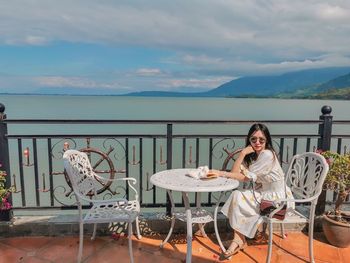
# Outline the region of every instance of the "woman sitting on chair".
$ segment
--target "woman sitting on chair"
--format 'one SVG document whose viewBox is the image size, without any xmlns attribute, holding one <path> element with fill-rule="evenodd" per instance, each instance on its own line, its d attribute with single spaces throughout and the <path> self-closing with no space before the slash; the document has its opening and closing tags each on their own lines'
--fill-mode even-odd
<svg viewBox="0 0 350 263">
<path fill-rule="evenodd" d="M 240 153 L 237 159 L 234 163 L 231 172 L 212 170 L 211 172 L 215 173 L 219 176 L 233 178 L 243 182 L 246 181 L 255 181 L 259 187 L 255 187 L 255 191 L 249 190 L 237 190 L 233 191 L 221 210 L 224 215 L 228 217 L 230 225 L 234 230 L 234 239 L 224 254 L 225 257 L 228 258 L 246 247 L 246 237 L 250 238 L 254 237 L 263 220 L 259 212 L 259 203 L 261 199 L 274 200 L 278 198 L 286 198 L 284 183 L 284 173 L 280 165 L 272 145 L 272 140 L 268 128 L 263 124 L 257 123 L 251 126 L 246 139 L 246 147 Z M 291 191 L 287 187 L 287 196 L 292 197 Z"/>
</svg>

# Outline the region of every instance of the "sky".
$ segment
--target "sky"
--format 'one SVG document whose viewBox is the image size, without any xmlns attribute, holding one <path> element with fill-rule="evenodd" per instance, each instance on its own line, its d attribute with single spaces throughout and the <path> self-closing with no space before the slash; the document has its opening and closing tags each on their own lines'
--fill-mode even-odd
<svg viewBox="0 0 350 263">
<path fill-rule="evenodd" d="M 213 89 L 226 82 L 243 76 L 272 75 L 305 69 L 339 66 L 350 66 L 350 0 L 319 1 L 313 0 L 174 0 L 38 0 L 0 0 L 0 93 L 25 93 L 66 92 L 116 94 L 152 90 L 198 92 Z"/>
</svg>

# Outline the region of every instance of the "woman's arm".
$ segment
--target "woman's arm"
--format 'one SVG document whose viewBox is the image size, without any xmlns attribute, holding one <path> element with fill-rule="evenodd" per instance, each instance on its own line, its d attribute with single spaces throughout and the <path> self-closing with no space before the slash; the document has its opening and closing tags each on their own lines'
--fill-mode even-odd
<svg viewBox="0 0 350 263">
<path fill-rule="evenodd" d="M 218 176 L 223 177 L 235 179 L 243 182 L 248 180 L 250 179 L 241 173 L 239 172 L 229 172 L 218 170 L 213 169 L 209 171 L 210 174 L 214 174 Z"/>
<path fill-rule="evenodd" d="M 240 152 L 240 153 L 238 157 L 235 161 L 231 170 L 231 172 L 241 172 L 242 174 L 242 166 L 245 156 L 251 153 L 254 153 L 254 149 L 250 145 L 246 147 Z"/>
<path fill-rule="evenodd" d="M 241 172 L 241 166 L 244 160 L 244 158 L 246 154 L 244 154 L 244 150 L 242 150 L 239 155 L 237 159 L 235 161 L 232 167 L 231 172 Z"/>
<path fill-rule="evenodd" d="M 223 177 L 235 179 L 243 182 L 245 181 L 249 181 L 250 179 L 251 178 L 247 177 L 246 170 L 242 170 L 241 167 L 242 164 L 245 156 L 255 151 L 253 149 L 251 146 L 247 146 L 247 147 L 243 149 L 240 153 L 238 157 L 234 163 L 232 168 L 230 172 L 215 170 L 211 170 L 211 172 Z"/>
</svg>

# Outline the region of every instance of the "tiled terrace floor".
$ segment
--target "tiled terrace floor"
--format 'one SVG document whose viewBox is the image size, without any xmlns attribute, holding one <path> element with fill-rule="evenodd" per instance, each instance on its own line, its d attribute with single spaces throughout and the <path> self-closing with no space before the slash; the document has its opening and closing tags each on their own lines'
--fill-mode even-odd
<svg viewBox="0 0 350 263">
<path fill-rule="evenodd" d="M 18 262 L 29 263 L 59 263 L 72 263 L 76 261 L 78 246 L 78 237 L 63 236 L 65 237 L 27 237 L 5 238 L 0 238 L 0 263 L 7 263 Z M 162 249 L 158 246 L 163 236 L 143 237 L 141 240 L 133 239 L 134 256 L 135 263 L 181 262 L 185 262 L 186 243 L 184 235 L 174 235 L 171 241 Z M 249 246 L 243 251 L 235 255 L 229 260 L 220 258 L 220 250 L 214 235 L 210 234 L 208 238 L 204 238 L 196 235 L 193 240 L 193 253 L 192 262 L 265 262 L 267 250 L 267 244 L 255 244 L 251 242 Z M 95 241 L 91 241 L 87 235 L 84 241 L 83 263 L 102 263 L 113 262 L 118 263 L 129 262 L 127 242 L 127 238 L 123 237 L 97 237 Z M 286 239 L 281 239 L 278 235 L 274 235 L 274 242 L 272 262 L 294 263 L 301 262 L 308 262 L 308 239 L 306 235 L 300 232 L 290 232 Z M 324 239 L 322 233 L 315 233 L 314 248 L 316 262 L 349 262 L 350 254 L 350 248 L 337 248 L 328 244 Z"/>
</svg>

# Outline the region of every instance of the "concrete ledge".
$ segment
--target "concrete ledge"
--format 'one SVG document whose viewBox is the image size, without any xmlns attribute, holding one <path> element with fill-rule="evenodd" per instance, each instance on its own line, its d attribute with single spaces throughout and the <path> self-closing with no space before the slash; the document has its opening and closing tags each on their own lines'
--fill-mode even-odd
<svg viewBox="0 0 350 263">
<path fill-rule="evenodd" d="M 55 215 L 51 216 L 19 216 L 15 217 L 9 222 L 0 222 L 0 231 L 2 237 L 27 236 L 50 236 L 71 235 L 75 235 L 79 233 L 78 216 L 74 215 Z M 170 228 L 171 219 L 163 213 L 143 213 L 140 217 L 140 228 L 142 235 L 146 235 L 167 234 Z M 97 230 L 99 235 L 109 235 L 113 233 L 120 233 L 125 232 L 125 224 L 98 224 Z M 219 232 L 223 233 L 232 231 L 230 226 L 226 217 L 219 213 L 218 218 L 218 224 Z M 176 220 L 173 233 L 186 233 L 186 223 L 178 220 Z M 288 231 L 301 231 L 306 228 L 305 224 L 289 224 L 284 227 Z M 214 223 L 210 221 L 205 227 L 207 233 L 214 233 Z M 315 231 L 317 232 L 322 230 L 320 217 L 319 216 L 315 221 Z M 84 232 L 88 234 L 92 233 L 93 224 L 84 224 Z M 277 225 L 274 229 L 276 232 L 281 230 Z M 194 232 L 198 230 L 197 225 L 194 225 Z"/>
</svg>

